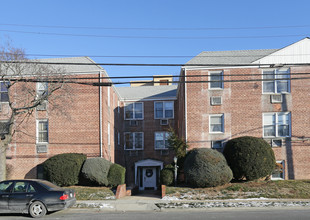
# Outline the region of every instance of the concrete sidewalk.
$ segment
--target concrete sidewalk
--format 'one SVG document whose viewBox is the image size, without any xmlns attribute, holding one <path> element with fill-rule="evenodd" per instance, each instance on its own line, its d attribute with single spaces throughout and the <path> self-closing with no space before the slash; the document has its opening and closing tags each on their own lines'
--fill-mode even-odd
<svg viewBox="0 0 310 220">
<path fill-rule="evenodd" d="M 131 211 L 161 211 L 174 209 L 197 209 L 220 208 L 228 208 L 267 207 L 271 208 L 272 207 L 292 207 L 299 207 L 310 208 L 310 199 L 305 200 L 285 199 L 268 199 L 264 198 L 252 199 L 224 200 L 180 200 L 166 199 L 162 199 L 158 197 L 140 196 L 128 196 L 120 199 L 114 200 L 109 200 L 77 201 L 75 208 L 93 208 L 98 209 L 101 211 L 122 212 Z"/>
</svg>

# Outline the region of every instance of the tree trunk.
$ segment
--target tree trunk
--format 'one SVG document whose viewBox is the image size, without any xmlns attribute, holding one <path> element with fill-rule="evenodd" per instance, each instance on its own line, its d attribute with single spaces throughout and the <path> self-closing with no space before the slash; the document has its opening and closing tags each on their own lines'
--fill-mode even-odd
<svg viewBox="0 0 310 220">
<path fill-rule="evenodd" d="M 6 170 L 7 172 L 6 165 L 6 154 L 8 146 L 12 139 L 12 135 L 11 134 L 1 135 L 0 146 L 0 181 L 6 180 L 7 176 Z"/>
<path fill-rule="evenodd" d="M 5 144 L 1 141 L 0 142 L 0 181 L 6 180 L 6 148 Z"/>
</svg>

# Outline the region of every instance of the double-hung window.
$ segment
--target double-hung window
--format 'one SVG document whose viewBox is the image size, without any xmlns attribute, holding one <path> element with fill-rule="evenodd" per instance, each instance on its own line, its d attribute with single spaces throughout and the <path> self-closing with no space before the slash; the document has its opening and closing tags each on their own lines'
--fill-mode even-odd
<svg viewBox="0 0 310 220">
<path fill-rule="evenodd" d="M 37 96 L 41 98 L 41 97 L 49 95 L 48 94 L 48 83 L 44 82 L 37 82 Z"/>
<path fill-rule="evenodd" d="M 36 91 L 38 100 L 43 99 L 40 101 L 40 105 L 37 106 L 37 110 L 46 110 L 47 105 L 48 89 L 48 83 L 44 82 L 37 82 L 36 87 Z"/>
<path fill-rule="evenodd" d="M 168 141 L 170 134 L 170 132 L 155 132 L 155 148 L 156 150 L 167 149 L 169 148 L 169 144 Z"/>
<path fill-rule="evenodd" d="M 143 119 L 143 103 L 141 102 L 137 102 L 133 103 L 127 103 L 125 107 L 125 120 L 132 120 Z"/>
<path fill-rule="evenodd" d="M 48 143 L 48 120 L 44 119 L 45 120 L 37 120 L 37 143 Z"/>
<path fill-rule="evenodd" d="M 271 69 L 263 70 L 263 93 L 269 93 L 273 94 L 273 93 L 277 94 L 288 93 L 290 92 L 290 79 L 289 81 L 290 75 L 290 69 L 288 68 L 282 68 L 280 69 Z"/>
<path fill-rule="evenodd" d="M 125 144 L 124 149 L 127 150 L 142 150 L 144 146 L 143 136 L 143 132 L 125 132 L 124 135 L 125 140 L 124 142 Z"/>
<path fill-rule="evenodd" d="M 224 114 L 217 114 L 215 115 L 210 115 L 209 118 L 209 132 L 212 133 L 224 133 Z"/>
<path fill-rule="evenodd" d="M 156 102 L 154 103 L 155 119 L 165 119 L 174 118 L 174 102 L 172 101 L 163 101 L 159 102 Z"/>
<path fill-rule="evenodd" d="M 263 116 L 263 133 L 264 137 L 290 137 L 291 118 L 291 114 L 287 112 L 277 112 L 275 113 L 264 113 Z"/>
<path fill-rule="evenodd" d="M 8 83 L 6 82 L 0 82 L 0 102 L 7 102 L 9 101 L 8 90 Z"/>
<path fill-rule="evenodd" d="M 223 71 L 215 71 L 213 72 L 209 72 L 209 89 L 222 89 L 224 88 L 223 79 Z"/>
</svg>

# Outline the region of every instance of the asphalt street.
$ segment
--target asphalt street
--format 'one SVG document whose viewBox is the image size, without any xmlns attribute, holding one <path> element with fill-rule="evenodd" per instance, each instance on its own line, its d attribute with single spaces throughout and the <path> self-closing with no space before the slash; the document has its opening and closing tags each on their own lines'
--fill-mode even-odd
<svg viewBox="0 0 310 220">
<path fill-rule="evenodd" d="M 259 220 L 263 219 L 270 220 L 308 220 L 310 215 L 310 208 L 289 208 L 284 208 L 227 208 L 200 210 L 180 210 L 158 211 L 136 212 L 111 212 L 101 211 L 98 209 L 70 209 L 52 213 L 42 218 L 44 219 L 57 220 L 83 220 L 87 219 L 96 220 L 102 219 L 109 220 L 124 220 L 122 219 L 149 220 L 186 220 L 211 219 L 230 220 L 234 219 L 243 220 Z M 19 214 L 0 214 L 0 219 L 11 220 L 32 219 L 28 216 Z"/>
</svg>

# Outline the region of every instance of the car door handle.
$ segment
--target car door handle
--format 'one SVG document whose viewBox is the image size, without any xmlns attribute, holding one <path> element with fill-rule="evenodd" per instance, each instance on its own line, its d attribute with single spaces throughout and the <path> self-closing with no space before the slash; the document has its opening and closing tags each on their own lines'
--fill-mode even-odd
<svg viewBox="0 0 310 220">
<path fill-rule="evenodd" d="M 3 198 L 8 198 L 10 196 L 8 195 L 2 195 Z"/>
<path fill-rule="evenodd" d="M 32 194 L 26 194 L 26 197 L 32 197 L 34 195 Z"/>
</svg>

